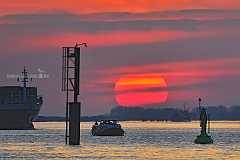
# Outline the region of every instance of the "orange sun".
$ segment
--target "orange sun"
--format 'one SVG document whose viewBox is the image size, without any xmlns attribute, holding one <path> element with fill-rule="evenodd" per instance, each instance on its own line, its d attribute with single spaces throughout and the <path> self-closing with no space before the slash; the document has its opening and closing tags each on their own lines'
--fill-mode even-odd
<svg viewBox="0 0 240 160">
<path fill-rule="evenodd" d="M 123 77 L 120 78 L 115 84 L 115 88 L 114 88 L 116 95 L 115 97 L 118 104 L 124 106 L 130 106 L 128 107 L 134 106 L 138 106 L 156 104 L 164 103 L 167 101 L 168 93 L 167 88 L 167 84 L 163 77 L 156 75 L 150 74 L 152 75 L 141 74 L 139 75 L 130 75 Z"/>
</svg>

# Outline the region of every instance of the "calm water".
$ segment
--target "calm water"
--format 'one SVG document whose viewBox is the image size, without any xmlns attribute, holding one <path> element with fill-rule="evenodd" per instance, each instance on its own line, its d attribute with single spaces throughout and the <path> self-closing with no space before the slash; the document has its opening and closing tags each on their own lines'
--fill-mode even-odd
<svg viewBox="0 0 240 160">
<path fill-rule="evenodd" d="M 178 159 L 186 160 L 199 159 L 240 159 L 240 122 L 213 122 L 212 125 L 213 129 L 211 134 L 214 139 L 214 144 L 210 145 L 197 145 L 193 143 L 194 139 L 199 132 L 199 126 L 198 122 L 184 123 L 162 122 L 123 122 L 121 123 L 126 132 L 125 137 L 94 137 L 90 135 L 90 130 L 92 123 L 82 123 L 81 138 L 81 146 L 70 147 L 64 144 L 64 123 L 48 123 L 35 123 L 37 130 L 31 131 L 0 131 L 0 155 L 1 159 L 108 159 L 159 159 L 163 160 Z"/>
</svg>

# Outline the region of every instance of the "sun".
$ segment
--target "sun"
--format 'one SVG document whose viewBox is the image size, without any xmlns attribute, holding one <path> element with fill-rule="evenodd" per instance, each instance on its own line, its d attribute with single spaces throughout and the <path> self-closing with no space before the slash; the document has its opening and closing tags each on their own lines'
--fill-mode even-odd
<svg viewBox="0 0 240 160">
<path fill-rule="evenodd" d="M 119 105 L 128 107 L 135 106 L 145 106 L 153 104 L 159 104 L 164 103 L 166 102 L 168 97 L 167 84 L 164 78 L 161 76 L 153 74 L 140 74 L 136 75 L 130 75 L 124 76 L 119 79 L 116 81 L 114 90 L 115 92 L 115 98 L 117 102 Z"/>
</svg>

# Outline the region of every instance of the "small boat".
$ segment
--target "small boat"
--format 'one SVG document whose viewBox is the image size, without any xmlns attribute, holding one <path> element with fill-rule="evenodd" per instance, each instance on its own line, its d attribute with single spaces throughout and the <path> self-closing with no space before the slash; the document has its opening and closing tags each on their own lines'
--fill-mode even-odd
<svg viewBox="0 0 240 160">
<path fill-rule="evenodd" d="M 96 121 L 94 125 L 93 124 L 92 129 L 91 131 L 93 136 L 124 136 L 124 130 L 122 129 L 120 124 L 118 124 L 116 120 L 104 120 L 102 121 Z"/>
</svg>

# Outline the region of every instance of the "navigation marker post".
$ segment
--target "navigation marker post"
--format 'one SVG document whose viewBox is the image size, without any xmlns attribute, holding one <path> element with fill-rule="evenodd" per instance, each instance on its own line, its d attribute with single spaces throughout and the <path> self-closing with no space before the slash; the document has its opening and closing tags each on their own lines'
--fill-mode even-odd
<svg viewBox="0 0 240 160">
<path fill-rule="evenodd" d="M 80 80 L 80 58 L 81 46 L 87 47 L 87 43 L 82 43 L 78 44 L 78 43 L 73 47 L 63 47 L 62 68 L 62 91 L 66 91 L 66 115 L 65 119 L 66 119 L 65 139 L 65 143 L 71 145 L 79 145 L 80 143 L 80 122 L 81 108 L 81 104 L 78 100 L 78 96 L 80 93 Z M 73 92 L 73 99 L 69 96 L 69 92 Z M 71 98 L 74 102 L 69 102 Z"/>
</svg>

